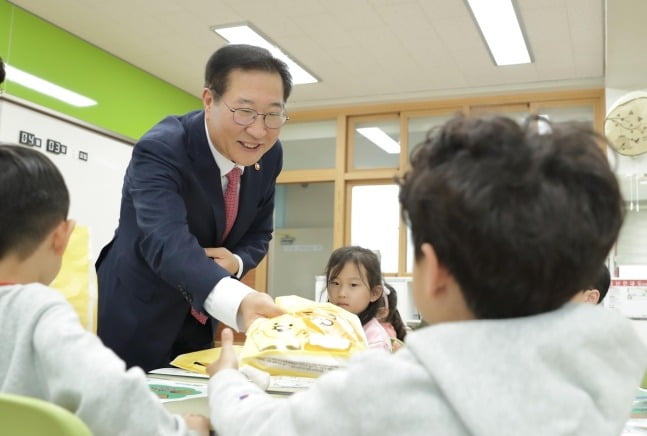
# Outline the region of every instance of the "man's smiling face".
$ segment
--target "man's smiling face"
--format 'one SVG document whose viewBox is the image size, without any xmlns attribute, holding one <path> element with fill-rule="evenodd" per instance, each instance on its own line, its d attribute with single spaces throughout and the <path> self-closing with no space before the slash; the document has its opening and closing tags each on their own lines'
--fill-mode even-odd
<svg viewBox="0 0 647 436">
<path fill-rule="evenodd" d="M 283 90 L 283 83 L 279 74 L 263 71 L 247 71 L 236 69 L 229 73 L 226 91 L 218 100 L 214 99 L 211 90 L 204 88 L 203 93 L 203 101 L 206 121 L 210 138 L 219 153 L 237 164 L 244 166 L 249 166 L 259 161 L 263 155 L 276 143 L 281 129 L 270 129 L 265 126 L 264 119 L 261 114 L 250 126 L 241 126 L 234 121 L 233 114 L 230 109 L 238 109 L 242 108 L 254 110 L 260 114 L 271 113 L 280 113 L 284 111 Z"/>
</svg>

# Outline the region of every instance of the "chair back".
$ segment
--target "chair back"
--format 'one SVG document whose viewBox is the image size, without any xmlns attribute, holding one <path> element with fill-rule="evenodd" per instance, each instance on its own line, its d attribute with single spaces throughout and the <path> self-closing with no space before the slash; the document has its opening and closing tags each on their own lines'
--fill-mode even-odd
<svg viewBox="0 0 647 436">
<path fill-rule="evenodd" d="M 5 393 L 0 393 L 0 434 L 15 436 L 92 436 L 91 430 L 77 416 L 65 409 L 55 404 L 35 398 Z"/>
</svg>

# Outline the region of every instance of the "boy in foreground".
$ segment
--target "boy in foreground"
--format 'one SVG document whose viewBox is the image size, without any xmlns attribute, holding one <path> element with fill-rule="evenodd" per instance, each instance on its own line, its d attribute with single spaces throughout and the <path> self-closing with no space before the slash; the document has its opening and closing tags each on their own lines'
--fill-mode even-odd
<svg viewBox="0 0 647 436">
<path fill-rule="evenodd" d="M 401 180 L 400 202 L 414 242 L 413 293 L 417 308 L 429 326 L 408 334 L 405 346 L 393 355 L 372 351 L 357 356 L 347 368 L 326 373 L 308 390 L 277 401 L 247 381 L 238 371 L 230 331 L 224 330 L 222 356 L 207 369 L 211 376 L 209 388 L 212 423 L 220 436 L 241 435 L 444 435 L 618 435 L 629 415 L 633 396 L 647 362 L 647 352 L 628 321 L 613 311 L 600 310 L 592 305 L 569 303 L 576 290 L 585 288 L 612 247 L 623 220 L 623 203 L 617 181 L 597 143 L 596 135 L 573 124 L 553 125 L 550 134 L 539 134 L 505 117 L 481 118 L 457 117 L 435 132 L 414 152 L 411 171 Z"/>
<path fill-rule="evenodd" d="M 59 272 L 63 254 L 75 223 L 68 219 L 69 195 L 61 173 L 47 157 L 38 151 L 18 146 L 0 144 L 0 270 L 0 392 L 35 397 L 57 404 L 75 414 L 84 421 L 94 435 L 207 435 L 210 427 L 206 418 L 193 415 L 183 417 L 170 415 L 149 388 L 141 368 L 125 369 L 125 364 L 94 335 L 84 330 L 74 310 L 59 292 L 47 286 Z"/>
</svg>

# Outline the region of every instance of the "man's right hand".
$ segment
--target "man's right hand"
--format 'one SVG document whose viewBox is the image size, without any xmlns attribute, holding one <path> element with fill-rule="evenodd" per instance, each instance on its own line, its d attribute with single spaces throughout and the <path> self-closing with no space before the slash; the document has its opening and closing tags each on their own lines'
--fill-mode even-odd
<svg viewBox="0 0 647 436">
<path fill-rule="evenodd" d="M 252 292 L 244 297 L 240 304 L 238 311 L 239 320 L 242 320 L 242 327 L 246 331 L 255 319 L 261 317 L 269 318 L 281 315 L 285 312 L 276 305 L 273 299 L 268 294 L 259 292 Z"/>
</svg>

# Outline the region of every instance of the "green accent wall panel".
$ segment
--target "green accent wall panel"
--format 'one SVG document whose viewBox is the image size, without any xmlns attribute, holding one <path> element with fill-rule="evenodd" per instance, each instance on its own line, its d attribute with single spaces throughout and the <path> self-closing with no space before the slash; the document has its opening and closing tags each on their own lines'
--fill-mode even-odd
<svg viewBox="0 0 647 436">
<path fill-rule="evenodd" d="M 7 93 L 73 117 L 99 127 L 136 139 L 165 116 L 171 114 L 181 114 L 201 107 L 200 99 L 161 80 L 54 25 L 43 20 L 4 0 L 0 0 L 0 56 L 8 64 L 97 101 L 98 105 L 87 107 L 76 107 L 47 96 L 7 80 L 3 85 Z"/>
</svg>

